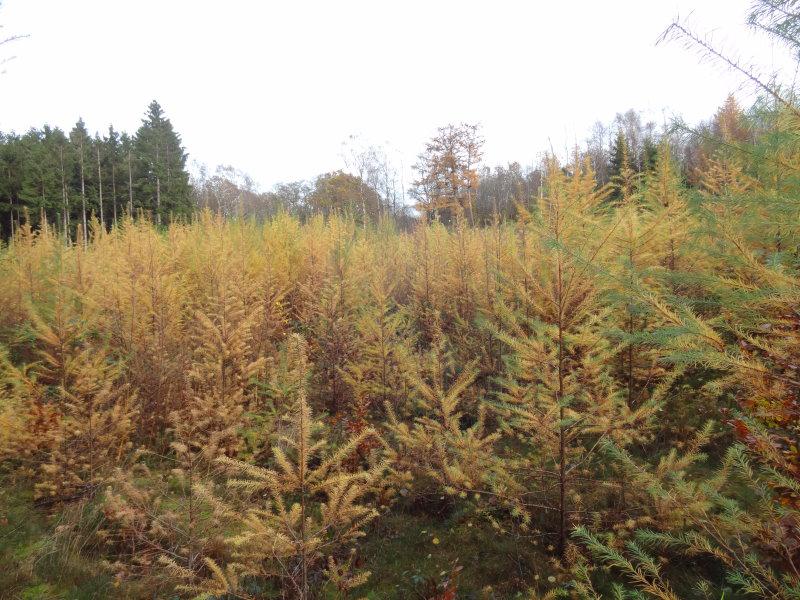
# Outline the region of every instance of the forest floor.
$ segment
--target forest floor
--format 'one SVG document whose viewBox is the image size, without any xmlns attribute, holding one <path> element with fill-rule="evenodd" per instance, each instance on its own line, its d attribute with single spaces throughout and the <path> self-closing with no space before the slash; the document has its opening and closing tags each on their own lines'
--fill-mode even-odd
<svg viewBox="0 0 800 600">
<path fill-rule="evenodd" d="M 560 576 L 553 565 L 553 553 L 530 539 L 507 534 L 499 536 L 487 518 L 457 507 L 438 514 L 408 507 L 385 513 L 378 518 L 357 546 L 364 568 L 372 573 L 368 582 L 356 591 L 356 597 L 374 600 L 456 598 L 462 600 L 518 598 L 531 582 L 541 584 L 543 590 L 554 585 L 547 578 Z M 89 530 L 80 535 L 58 536 L 58 529 L 64 523 L 80 522 L 84 530 L 99 524 L 99 515 L 94 507 L 76 505 L 52 514 L 33 506 L 31 489 L 0 478 L 0 598 L 18 600 L 85 600 L 107 598 L 141 598 L 135 587 L 117 586 L 95 550 L 86 546 Z M 333 589 L 326 591 L 325 598 L 337 598 Z"/>
<path fill-rule="evenodd" d="M 474 513 L 468 501 L 437 507 L 400 503 L 376 519 L 357 545 L 360 566 L 372 573 L 368 583 L 355 590 L 352 597 L 373 600 L 497 600 L 525 598 L 531 589 L 540 594 L 570 580 L 570 574 L 559 569 L 553 547 L 544 538 L 519 532 L 499 531 L 493 526 L 490 515 Z M 111 575 L 100 554 L 90 541 L 103 521 L 96 503 L 74 504 L 51 514 L 33 505 L 33 489 L 0 478 L 0 600 L 95 600 L 109 598 L 177 600 L 177 596 L 161 589 L 124 582 L 120 585 Z M 671 569 L 687 574 L 700 564 L 674 564 Z M 323 591 L 322 600 L 336 600 L 341 597 L 329 586 Z M 700 590 L 681 589 L 681 597 L 695 598 Z M 727 588 L 725 599 L 738 597 Z"/>
</svg>

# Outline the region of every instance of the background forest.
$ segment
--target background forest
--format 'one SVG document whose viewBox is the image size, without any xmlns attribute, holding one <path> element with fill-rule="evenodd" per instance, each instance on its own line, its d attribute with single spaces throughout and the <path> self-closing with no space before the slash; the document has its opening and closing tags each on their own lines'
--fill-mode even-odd
<svg viewBox="0 0 800 600">
<path fill-rule="evenodd" d="M 427 600 L 511 598 L 800 598 L 800 411 L 799 108 L 792 91 L 750 76 L 761 97 L 746 111 L 731 96 L 707 123 L 693 128 L 678 122 L 660 133 L 628 111 L 564 160 L 548 154 L 538 167 L 482 167 L 480 130 L 470 123 L 441 127 L 420 154 L 409 191 L 379 148 L 352 149 L 347 169 L 259 194 L 234 168 L 190 177 L 181 140 L 155 101 L 135 134 L 89 135 L 81 120 L 69 134 L 50 128 L 3 136 L 0 151 L 2 235 L 0 275 L 0 598 L 417 598 Z M 795 0 L 759 0 L 749 18 L 753 26 L 800 52 L 800 17 Z M 666 32 L 746 75 L 750 74 L 677 22 Z"/>
</svg>

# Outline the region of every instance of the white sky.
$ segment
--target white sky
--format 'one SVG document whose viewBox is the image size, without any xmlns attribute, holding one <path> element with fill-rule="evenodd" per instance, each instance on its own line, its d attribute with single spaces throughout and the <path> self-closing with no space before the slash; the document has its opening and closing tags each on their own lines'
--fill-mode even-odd
<svg viewBox="0 0 800 600">
<path fill-rule="evenodd" d="M 17 56 L 0 76 L 0 130 L 22 131 L 46 123 L 68 130 L 81 115 L 92 132 L 113 123 L 118 130 L 135 131 L 147 104 L 156 97 L 180 134 L 192 160 L 212 165 L 230 164 L 252 175 L 264 188 L 342 167 L 342 142 L 353 133 L 370 143 L 391 145 L 407 169 L 437 126 L 460 121 L 481 122 L 485 139 L 485 163 L 494 164 L 515 160 L 529 165 L 551 144 L 558 151 L 584 139 L 595 120 L 610 121 L 616 113 L 633 107 L 659 123 L 678 113 L 691 122 L 710 116 L 732 90 L 747 104 L 753 97 L 737 76 L 705 61 L 676 42 L 654 46 L 658 36 L 676 15 L 687 16 L 697 32 L 710 33 L 725 50 L 791 77 L 793 67 L 780 48 L 749 32 L 743 24 L 750 0 L 582 0 L 564 1 L 372 0 L 192 1 L 174 0 L 5 0 L 0 11 L 3 34 L 28 33 L 30 37 L 2 50 Z"/>
</svg>

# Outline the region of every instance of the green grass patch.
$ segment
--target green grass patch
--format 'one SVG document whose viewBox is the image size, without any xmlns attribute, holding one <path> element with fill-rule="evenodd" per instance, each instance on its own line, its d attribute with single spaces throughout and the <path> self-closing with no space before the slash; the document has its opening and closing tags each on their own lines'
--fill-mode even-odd
<svg viewBox="0 0 800 600">
<path fill-rule="evenodd" d="M 444 517 L 395 510 L 380 517 L 359 546 L 358 553 L 364 560 L 363 568 L 372 572 L 370 579 L 353 597 L 365 596 L 373 600 L 427 598 L 426 594 L 452 577 L 456 583 L 458 600 L 513 598 L 538 584 L 546 587 L 548 576 L 559 577 L 552 563 L 552 555 L 528 538 L 520 539 L 506 533 L 501 535 L 484 519 L 464 507 Z M 453 578 L 455 567 L 462 568 Z"/>
<path fill-rule="evenodd" d="M 101 569 L 99 559 L 84 552 L 86 546 L 83 540 L 91 535 L 90 531 L 81 530 L 82 521 L 70 521 L 71 532 L 67 535 L 56 534 L 56 529 L 67 522 L 67 515 L 63 513 L 50 514 L 34 507 L 32 490 L 29 486 L 14 484 L 8 481 L 0 481 L 0 562 L 0 598 L 19 600 L 33 599 L 40 600 L 91 600 L 115 597 L 110 577 Z M 93 520 L 87 519 L 87 528 Z"/>
</svg>

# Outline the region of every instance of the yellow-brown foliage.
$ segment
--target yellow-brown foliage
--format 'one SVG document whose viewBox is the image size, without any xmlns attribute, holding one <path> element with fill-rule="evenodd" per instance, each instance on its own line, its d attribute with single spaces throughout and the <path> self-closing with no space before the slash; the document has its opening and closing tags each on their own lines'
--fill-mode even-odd
<svg viewBox="0 0 800 600">
<path fill-rule="evenodd" d="M 105 522 L 99 532 L 118 579 L 151 576 L 182 579 L 185 593 L 241 594 L 246 576 L 282 582 L 287 593 L 304 598 L 324 574 L 342 594 L 365 581 L 341 546 L 360 536 L 384 499 L 446 497 L 448 503 L 476 508 L 528 535 L 556 536 L 561 558 L 571 557 L 567 536 L 571 526 L 595 523 L 618 529 L 629 520 L 672 529 L 696 506 L 665 506 L 625 481 L 635 466 L 652 485 L 683 466 L 678 456 L 642 467 L 632 457 L 625 468 L 607 455 L 609 447 L 645 456 L 654 447 L 684 446 L 706 412 L 727 417 L 749 450 L 780 479 L 770 490 L 788 510 L 796 506 L 797 307 L 797 207 L 778 193 L 773 173 L 721 152 L 707 159 L 695 198 L 682 185 L 666 144 L 651 171 L 641 175 L 624 168 L 610 188 L 598 187 L 589 163 L 578 156 L 567 166 L 549 162 L 541 195 L 511 223 L 496 219 L 483 228 L 469 224 L 470 182 L 447 207 L 449 224 L 422 219 L 408 232 L 385 221 L 364 227 L 348 216 L 316 216 L 304 222 L 283 213 L 266 222 L 228 221 L 208 213 L 161 230 L 142 220 L 125 219 L 108 233 L 96 228 L 88 245 L 71 245 L 47 228 L 22 227 L 0 254 L 0 455 L 19 482 L 28 479 L 40 503 L 52 506 L 102 490 Z M 756 523 L 750 523 L 754 543 L 768 547 Z M 795 154 L 777 153 L 774 161 L 793 161 Z"/>
</svg>

